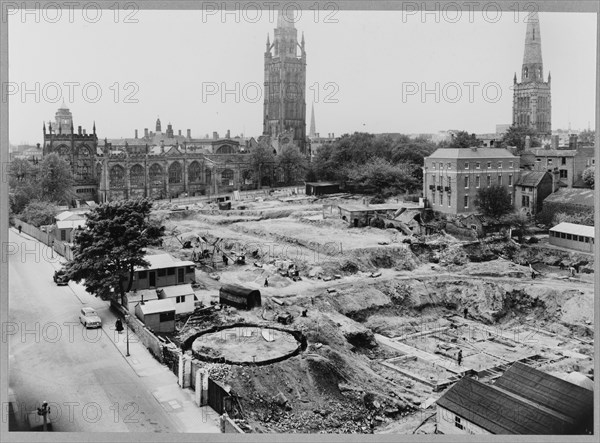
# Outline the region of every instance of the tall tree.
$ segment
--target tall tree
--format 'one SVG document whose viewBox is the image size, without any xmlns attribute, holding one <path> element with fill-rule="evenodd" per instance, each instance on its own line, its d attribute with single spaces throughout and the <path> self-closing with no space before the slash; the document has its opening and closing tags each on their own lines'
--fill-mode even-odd
<svg viewBox="0 0 600 443">
<path fill-rule="evenodd" d="M 582 179 L 584 183 L 592 189 L 594 189 L 595 181 L 595 166 L 591 166 L 589 167 L 583 171 L 582 175 Z"/>
<path fill-rule="evenodd" d="M 10 211 L 15 214 L 20 214 L 31 201 L 41 196 L 39 187 L 37 183 L 37 169 L 30 161 L 23 159 L 15 159 L 10 164 L 8 170 L 8 182 L 10 193 Z"/>
<path fill-rule="evenodd" d="M 272 167 L 275 160 L 270 143 L 270 139 L 267 137 L 261 137 L 257 146 L 250 152 L 250 162 L 254 170 L 255 170 L 258 183 L 258 189 L 260 189 L 262 184 L 263 172 L 266 167 Z"/>
<path fill-rule="evenodd" d="M 491 185 L 493 186 L 480 188 L 477 193 L 475 201 L 475 205 L 480 212 L 484 215 L 495 218 L 499 218 L 504 215 L 512 211 L 513 207 L 511 203 L 511 197 L 508 191 L 503 187 L 499 185 Z"/>
<path fill-rule="evenodd" d="M 500 141 L 502 147 L 516 146 L 518 152 L 524 151 L 526 144 L 526 137 L 529 136 L 531 141 L 530 147 L 540 147 L 541 145 L 540 141 L 537 137 L 535 132 L 532 128 L 524 126 L 519 126 L 511 125 Z"/>
<path fill-rule="evenodd" d="M 49 201 L 70 204 L 71 200 L 76 196 L 73 190 L 73 186 L 74 182 L 69 164 L 55 153 L 50 154 L 45 156 L 39 164 L 39 171 L 38 175 L 39 185 L 42 191 L 43 199 Z"/>
<path fill-rule="evenodd" d="M 34 226 L 39 227 L 43 225 L 49 225 L 54 223 L 54 218 L 58 211 L 58 208 L 53 203 L 45 201 L 33 200 L 26 205 L 21 214 L 24 221 Z"/>
<path fill-rule="evenodd" d="M 595 144 L 595 130 L 584 130 L 579 134 L 578 139 L 578 140 L 581 145 L 585 145 L 592 146 Z"/>
<path fill-rule="evenodd" d="M 152 204 L 148 199 L 107 202 L 87 213 L 87 228 L 76 235 L 72 261 L 68 262 L 65 268 L 69 278 L 77 282 L 83 281 L 87 291 L 98 296 L 107 296 L 112 291 L 119 294 L 123 303 L 125 293 L 132 289 L 134 267 L 145 267 L 149 264 L 144 258 L 146 248 L 161 238 L 164 233 L 164 226 L 156 230 L 156 224 L 149 220 Z"/>
<path fill-rule="evenodd" d="M 307 164 L 305 156 L 301 153 L 297 147 L 292 145 L 289 145 L 284 147 L 276 158 L 277 166 L 283 171 L 286 184 L 291 183 L 297 177 L 305 171 Z"/>
</svg>

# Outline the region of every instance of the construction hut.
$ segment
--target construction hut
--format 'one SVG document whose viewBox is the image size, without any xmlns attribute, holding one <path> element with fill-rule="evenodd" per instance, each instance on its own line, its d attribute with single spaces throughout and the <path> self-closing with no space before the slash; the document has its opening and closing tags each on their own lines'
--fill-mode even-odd
<svg viewBox="0 0 600 443">
<path fill-rule="evenodd" d="M 575 250 L 593 253 L 594 249 L 594 237 L 595 235 L 593 226 L 588 226 L 564 222 L 555 226 L 549 230 L 549 243 L 552 245 Z"/>
<path fill-rule="evenodd" d="M 314 196 L 329 194 L 339 193 L 340 191 L 339 187 L 339 183 L 329 182 L 306 182 L 306 195 L 316 195 Z"/>
<path fill-rule="evenodd" d="M 175 331 L 175 300 L 171 298 L 170 299 L 156 300 L 137 304 L 135 308 L 136 317 L 144 323 L 146 327 L 152 331 L 157 332 L 169 333 Z"/>
<path fill-rule="evenodd" d="M 244 287 L 237 285 L 228 285 L 230 284 L 221 286 L 219 293 L 221 304 L 232 306 L 239 309 L 250 310 L 261 305 L 261 295 L 259 290 Z"/>
<path fill-rule="evenodd" d="M 135 307 L 138 303 L 142 302 L 148 302 L 154 300 L 158 300 L 158 295 L 156 289 L 145 289 L 141 290 L 135 290 L 125 293 L 124 305 L 131 314 L 135 314 Z"/>
</svg>

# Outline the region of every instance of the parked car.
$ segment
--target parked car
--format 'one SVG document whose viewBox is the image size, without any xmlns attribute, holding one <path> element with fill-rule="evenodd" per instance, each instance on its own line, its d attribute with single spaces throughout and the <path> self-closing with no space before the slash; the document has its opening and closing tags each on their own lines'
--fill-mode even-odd
<svg viewBox="0 0 600 443">
<path fill-rule="evenodd" d="M 101 327 L 102 323 L 101 319 L 93 308 L 85 307 L 81 309 L 79 317 L 80 321 L 84 326 L 86 328 L 92 328 Z"/>
<path fill-rule="evenodd" d="M 59 286 L 63 285 L 67 285 L 69 280 L 64 270 L 60 269 L 60 270 L 55 271 L 53 278 L 54 282 Z"/>
</svg>

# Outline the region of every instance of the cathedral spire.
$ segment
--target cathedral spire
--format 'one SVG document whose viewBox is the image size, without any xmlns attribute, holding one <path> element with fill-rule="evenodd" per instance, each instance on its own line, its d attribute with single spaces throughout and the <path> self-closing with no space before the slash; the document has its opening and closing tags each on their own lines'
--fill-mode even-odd
<svg viewBox="0 0 600 443">
<path fill-rule="evenodd" d="M 278 13 L 277 28 L 294 28 L 294 25 L 295 15 L 292 9 L 291 13 L 288 8 L 286 11 L 282 10 L 281 9 Z"/>
<path fill-rule="evenodd" d="M 537 12 L 529 14 L 526 32 L 524 53 L 523 62 L 522 75 L 521 82 L 534 82 L 536 81 L 543 82 L 543 67 L 541 45 L 541 39 L 539 19 Z"/>
<path fill-rule="evenodd" d="M 310 129 L 309 136 L 312 138 L 316 137 L 316 129 L 315 120 L 314 107 L 314 103 L 312 104 L 311 115 Z"/>
</svg>

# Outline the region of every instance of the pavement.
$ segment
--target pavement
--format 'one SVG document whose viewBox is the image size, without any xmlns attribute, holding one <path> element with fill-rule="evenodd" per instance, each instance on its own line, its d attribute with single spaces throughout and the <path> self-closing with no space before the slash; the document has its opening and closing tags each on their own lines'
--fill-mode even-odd
<svg viewBox="0 0 600 443">
<path fill-rule="evenodd" d="M 220 433 L 219 415 L 209 406 L 199 407 L 194 402 L 194 391 L 190 389 L 182 389 L 178 384 L 178 377 L 169 369 L 154 358 L 132 330 L 127 329 L 120 334 L 115 330 L 116 315 L 108 303 L 88 293 L 83 285 L 72 282 L 68 283 L 73 295 L 78 299 L 77 305 L 87 305 L 96 309 L 102 320 L 102 340 L 112 344 L 123 360 L 133 371 L 132 377 L 137 378 L 136 385 L 151 395 L 150 400 L 155 402 L 172 423 L 173 427 L 167 424 L 162 428 L 168 432 L 195 433 Z M 162 424 L 160 417 L 155 414 L 150 418 L 149 405 L 142 404 L 139 414 L 147 418 L 140 420 L 140 427 L 128 426 L 130 431 L 142 430 L 148 432 L 154 425 L 155 429 Z M 13 234 L 25 240 L 37 241 L 24 233 L 18 234 L 18 230 L 11 228 Z M 57 258 L 50 263 L 54 269 L 59 269 L 66 260 Z M 63 366 L 64 375 L 68 376 L 72 369 L 67 366 Z M 104 359 L 111 353 L 105 352 L 97 358 Z M 58 286 L 52 291 L 59 291 L 68 297 Z M 107 386 L 111 386 L 112 382 L 106 379 Z M 130 389 L 125 387 L 120 388 L 125 391 Z M 95 334 L 90 330 L 89 335 Z M 129 356 L 126 355 L 129 347 Z"/>
</svg>

